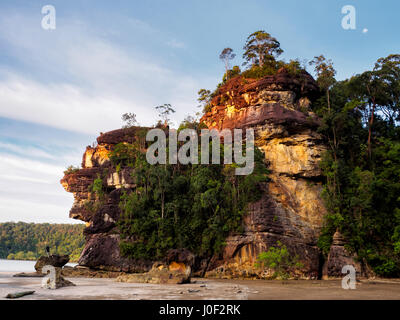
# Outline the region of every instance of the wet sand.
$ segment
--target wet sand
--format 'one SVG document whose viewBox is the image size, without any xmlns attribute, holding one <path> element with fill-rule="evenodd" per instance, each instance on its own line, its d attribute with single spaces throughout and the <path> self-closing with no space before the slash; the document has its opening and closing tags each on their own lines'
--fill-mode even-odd
<svg viewBox="0 0 400 320">
<path fill-rule="evenodd" d="M 143 284 L 115 282 L 115 279 L 82 278 L 67 278 L 77 286 L 50 290 L 41 288 L 41 278 L 15 278 L 11 276 L 15 273 L 0 272 L 0 299 L 4 299 L 8 293 L 35 290 L 34 294 L 19 298 L 19 300 L 50 300 L 57 299 L 62 300 L 66 299 L 71 300 L 97 299 L 112 300 L 116 299 L 131 300 L 234 300 L 400 300 L 400 280 L 364 280 L 358 282 L 355 290 L 342 290 L 340 280 L 310 281 L 302 280 L 280 281 L 248 280 L 220 280 L 195 278 L 191 284 L 177 285 Z"/>
</svg>

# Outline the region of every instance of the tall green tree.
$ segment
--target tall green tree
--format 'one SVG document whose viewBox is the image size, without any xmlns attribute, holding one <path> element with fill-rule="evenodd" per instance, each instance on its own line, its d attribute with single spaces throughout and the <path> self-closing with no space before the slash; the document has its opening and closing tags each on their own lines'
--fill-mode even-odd
<svg viewBox="0 0 400 320">
<path fill-rule="evenodd" d="M 126 123 L 123 126 L 123 128 L 129 128 L 139 124 L 136 118 L 136 114 L 134 113 L 124 113 L 122 116 L 122 120 Z"/>
<path fill-rule="evenodd" d="M 225 72 L 227 80 L 229 79 L 229 77 L 228 70 L 230 69 L 229 62 L 235 58 L 236 56 L 237 55 L 233 53 L 233 49 L 229 48 L 224 48 L 221 53 L 219 57 L 222 62 L 223 60 L 225 67 Z"/>
<path fill-rule="evenodd" d="M 398 254 L 399 243 L 400 173 L 400 138 L 396 111 L 397 84 L 400 78 L 397 68 L 397 58 L 393 55 L 378 60 L 373 69 L 343 81 L 335 82 L 330 89 L 331 112 L 327 111 L 327 93 L 312 106 L 322 119 L 322 124 L 319 129 L 331 146 L 323 158 L 321 165 L 326 180 L 323 194 L 328 212 L 325 226 L 319 240 L 319 246 L 327 253 L 331 243 L 333 233 L 338 229 L 346 237 L 348 250 L 357 254 L 359 259 L 370 266 L 378 274 L 384 276 L 395 276 L 400 274 L 400 258 Z M 337 143 L 331 144 L 335 136 Z"/>
<path fill-rule="evenodd" d="M 198 97 L 197 101 L 201 104 L 198 106 L 203 108 L 203 113 L 205 113 L 209 111 L 210 107 L 209 108 L 212 98 L 212 94 L 210 90 L 204 89 L 200 89 L 198 92 Z"/>
<path fill-rule="evenodd" d="M 337 71 L 334 69 L 332 60 L 330 58 L 329 60 L 324 57 L 324 54 L 319 56 L 315 56 L 314 59 L 309 62 L 310 65 L 314 66 L 314 70 L 317 77 L 317 82 L 320 87 L 326 94 L 328 111 L 330 111 L 330 95 L 329 93 L 332 86 L 336 81 L 335 76 Z"/>
<path fill-rule="evenodd" d="M 271 61 L 275 61 L 275 58 L 282 54 L 283 50 L 281 49 L 279 41 L 268 33 L 262 30 L 259 30 L 249 35 L 244 46 L 243 60 L 244 58 L 246 64 L 251 63 L 251 65 L 257 65 L 262 68 L 265 64 Z"/>
<path fill-rule="evenodd" d="M 398 114 L 399 106 L 399 86 L 400 64 L 398 55 L 392 55 L 388 57 L 379 59 L 375 65 L 374 69 L 355 76 L 351 78 L 350 83 L 351 89 L 356 99 L 362 102 L 360 105 L 360 110 L 363 114 L 368 130 L 367 149 L 370 160 L 372 156 L 372 142 L 375 120 L 379 111 L 388 116 L 393 126 L 394 116 Z"/>
<path fill-rule="evenodd" d="M 163 105 L 157 106 L 155 107 L 156 111 L 158 111 L 160 119 L 164 121 L 164 125 L 166 126 L 170 124 L 170 115 L 176 112 L 175 109 L 172 108 L 171 104 L 165 104 Z"/>
<path fill-rule="evenodd" d="M 385 58 L 381 58 L 376 62 L 374 70 L 378 73 L 381 79 L 386 85 L 385 92 L 386 90 L 386 104 L 381 106 L 380 105 L 380 110 L 385 116 L 389 121 L 391 125 L 394 125 L 394 122 L 400 120 L 400 54 L 392 54 Z"/>
</svg>

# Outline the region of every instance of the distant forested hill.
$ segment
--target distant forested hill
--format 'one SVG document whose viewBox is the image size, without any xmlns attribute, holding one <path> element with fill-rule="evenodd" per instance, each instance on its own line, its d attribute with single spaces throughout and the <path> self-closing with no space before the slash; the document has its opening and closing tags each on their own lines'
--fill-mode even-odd
<svg viewBox="0 0 400 320">
<path fill-rule="evenodd" d="M 84 241 L 83 230 L 85 226 L 81 224 L 77 225 L 67 224 L 40 224 L 17 222 L 19 223 L 6 222 L 8 223 L 0 223 L 0 259 L 34 260 L 45 253 L 45 247 L 49 245 L 51 254 L 66 254 L 70 255 L 72 261 L 77 261 L 84 246 Z"/>
</svg>

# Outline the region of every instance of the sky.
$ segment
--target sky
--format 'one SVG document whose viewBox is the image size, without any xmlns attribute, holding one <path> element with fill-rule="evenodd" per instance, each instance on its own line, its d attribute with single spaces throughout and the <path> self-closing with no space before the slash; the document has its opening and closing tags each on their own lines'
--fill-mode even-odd
<svg viewBox="0 0 400 320">
<path fill-rule="evenodd" d="M 322 54 L 333 60 L 339 81 L 371 68 L 379 57 L 400 52 L 399 32 L 400 28 L 400 2 L 396 0 L 369 1 L 273 0 L 212 0 L 181 0 L 118 1 L 92 0 L 70 1 L 46 0 L 1 0 L 0 5 L 0 222 L 11 221 L 64 223 L 74 223 L 67 215 L 73 203 L 73 195 L 65 192 L 59 182 L 66 167 L 80 165 L 85 146 L 93 143 L 100 133 L 122 127 L 121 115 L 126 112 L 134 112 L 140 125 L 152 125 L 158 120 L 154 106 L 170 103 L 177 111 L 172 120 L 176 125 L 187 115 L 198 112 L 197 91 L 201 88 L 214 89 L 224 73 L 224 64 L 217 58 L 224 47 L 231 47 L 238 54 L 232 64 L 242 64 L 243 46 L 248 35 L 257 30 L 266 30 L 279 40 L 284 51 L 282 58 L 286 60 L 298 58 L 302 61 L 311 60 L 314 56 Z M 356 30 L 345 30 L 342 26 L 342 7 L 350 4 L 356 8 Z M 56 29 L 48 30 L 42 29 L 42 8 L 51 4 L 56 10 Z"/>
</svg>

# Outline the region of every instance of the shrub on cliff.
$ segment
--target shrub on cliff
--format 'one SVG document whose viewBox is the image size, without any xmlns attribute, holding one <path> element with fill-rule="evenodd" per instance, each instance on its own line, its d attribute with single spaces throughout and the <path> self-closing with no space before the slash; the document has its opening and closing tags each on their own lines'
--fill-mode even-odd
<svg viewBox="0 0 400 320">
<path fill-rule="evenodd" d="M 71 174 L 76 172 L 80 170 L 80 168 L 78 167 L 76 167 L 72 165 L 71 165 L 64 171 L 64 175 Z"/>
<path fill-rule="evenodd" d="M 304 265 L 299 261 L 297 256 L 291 256 L 286 246 L 279 241 L 278 241 L 276 247 L 272 246 L 265 252 L 259 253 L 257 260 L 256 267 L 263 269 L 267 268 L 273 270 L 272 278 L 288 279 L 293 272 L 294 268 L 302 268 Z"/>
<path fill-rule="evenodd" d="M 95 194 L 98 200 L 103 200 L 105 194 L 104 190 L 103 179 L 102 179 L 99 174 L 95 180 L 94 180 L 92 185 L 90 186 L 89 190 Z"/>
<path fill-rule="evenodd" d="M 233 78 L 241 74 L 241 70 L 239 66 L 234 66 L 234 67 L 226 72 L 223 77 L 222 82 L 224 83 L 228 80 Z"/>
<path fill-rule="evenodd" d="M 118 143 L 110 154 L 109 156 L 111 161 L 114 165 L 129 166 L 133 166 L 134 160 L 136 156 L 137 152 L 137 147 L 131 144 L 125 143 Z"/>
</svg>

